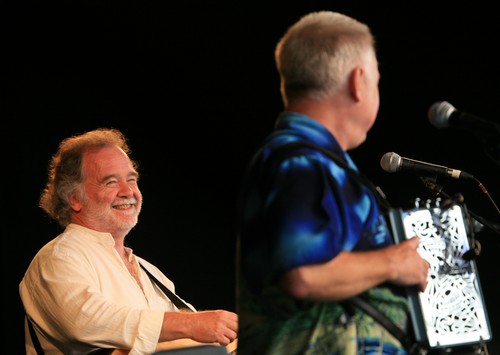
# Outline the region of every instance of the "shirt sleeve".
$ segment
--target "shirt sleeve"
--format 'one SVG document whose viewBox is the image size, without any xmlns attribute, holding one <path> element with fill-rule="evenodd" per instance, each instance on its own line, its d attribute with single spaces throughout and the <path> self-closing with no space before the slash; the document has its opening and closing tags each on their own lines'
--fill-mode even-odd
<svg viewBox="0 0 500 355">
<path fill-rule="evenodd" d="M 337 255 L 342 248 L 343 240 L 343 226 L 345 222 L 339 202 L 342 197 L 339 193 L 340 188 L 333 180 L 329 179 L 321 163 L 316 159 L 312 159 L 305 156 L 298 156 L 286 160 L 281 165 L 271 184 L 272 188 L 267 197 L 266 216 L 265 225 L 273 243 L 273 257 L 276 262 L 276 268 L 279 274 L 297 266 L 328 261 Z"/>
</svg>

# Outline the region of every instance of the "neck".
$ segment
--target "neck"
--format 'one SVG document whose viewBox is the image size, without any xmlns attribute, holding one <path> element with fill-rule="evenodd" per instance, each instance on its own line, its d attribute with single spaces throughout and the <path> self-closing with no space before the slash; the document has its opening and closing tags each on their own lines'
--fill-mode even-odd
<svg viewBox="0 0 500 355">
<path fill-rule="evenodd" d="M 286 107 L 286 111 L 301 113 L 322 124 L 335 138 L 344 151 L 349 148 L 348 139 L 345 134 L 346 130 L 345 130 L 343 118 L 345 114 L 342 109 L 332 107 L 332 106 L 328 100 L 318 101 L 307 99 L 304 99 L 295 101 Z"/>
<path fill-rule="evenodd" d="M 120 238 L 118 238 L 113 235 L 113 236 L 115 243 L 114 247 L 117 252 L 122 256 L 127 256 L 127 254 L 124 243 L 125 238 L 124 237 Z"/>
</svg>

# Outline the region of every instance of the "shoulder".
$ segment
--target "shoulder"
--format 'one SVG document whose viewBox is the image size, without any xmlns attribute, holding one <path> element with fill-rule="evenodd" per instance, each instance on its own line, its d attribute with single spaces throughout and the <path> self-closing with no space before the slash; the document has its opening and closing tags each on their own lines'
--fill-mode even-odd
<svg viewBox="0 0 500 355">
<path fill-rule="evenodd" d="M 274 145 L 273 144 L 265 146 L 261 149 L 260 157 L 256 158 L 260 165 L 269 168 L 273 167 L 282 171 L 300 169 L 298 170 L 320 168 L 331 168 L 332 164 L 345 165 L 343 159 L 342 152 L 336 152 L 335 150 L 304 140 L 296 140 Z"/>
</svg>

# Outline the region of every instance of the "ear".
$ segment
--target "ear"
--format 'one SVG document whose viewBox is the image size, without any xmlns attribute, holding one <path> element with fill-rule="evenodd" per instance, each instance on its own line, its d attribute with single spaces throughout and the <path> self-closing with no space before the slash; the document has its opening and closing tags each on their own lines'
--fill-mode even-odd
<svg viewBox="0 0 500 355">
<path fill-rule="evenodd" d="M 364 77 L 365 73 L 363 68 L 359 66 L 356 66 L 352 71 L 349 78 L 349 89 L 351 96 L 355 101 L 359 101 L 361 99 L 365 86 L 365 79 Z"/>
<path fill-rule="evenodd" d="M 81 210 L 82 206 L 82 205 L 78 197 L 77 196 L 76 192 L 72 192 L 69 197 L 69 202 L 71 207 L 73 211 L 78 212 Z"/>
</svg>

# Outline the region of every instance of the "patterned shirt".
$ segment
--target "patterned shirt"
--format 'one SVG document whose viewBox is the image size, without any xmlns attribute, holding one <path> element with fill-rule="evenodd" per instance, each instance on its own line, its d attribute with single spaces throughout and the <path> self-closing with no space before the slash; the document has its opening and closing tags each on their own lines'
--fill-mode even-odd
<svg viewBox="0 0 500 355">
<path fill-rule="evenodd" d="M 343 251 L 356 251 L 377 249 L 390 245 L 393 240 L 373 192 L 357 175 L 358 169 L 348 154 L 344 152 L 330 132 L 318 122 L 298 113 L 284 112 L 278 118 L 274 132 L 266 139 L 259 153 L 254 156 L 241 190 L 238 253 L 238 289 L 237 306 L 240 321 L 238 351 L 240 355 L 267 354 L 405 354 L 398 341 L 370 317 L 358 311 L 348 312 L 339 302 L 315 302 L 295 299 L 280 290 L 277 280 L 285 273 L 294 267 L 327 262 Z M 379 287 L 367 292 L 370 301 L 402 327 L 406 326 L 406 299 L 394 293 L 387 287 Z M 313 143 L 337 155 L 341 161 L 334 160 L 322 152 L 311 148 L 297 148 L 278 154 L 284 145 L 293 142 L 306 142 Z"/>
</svg>

